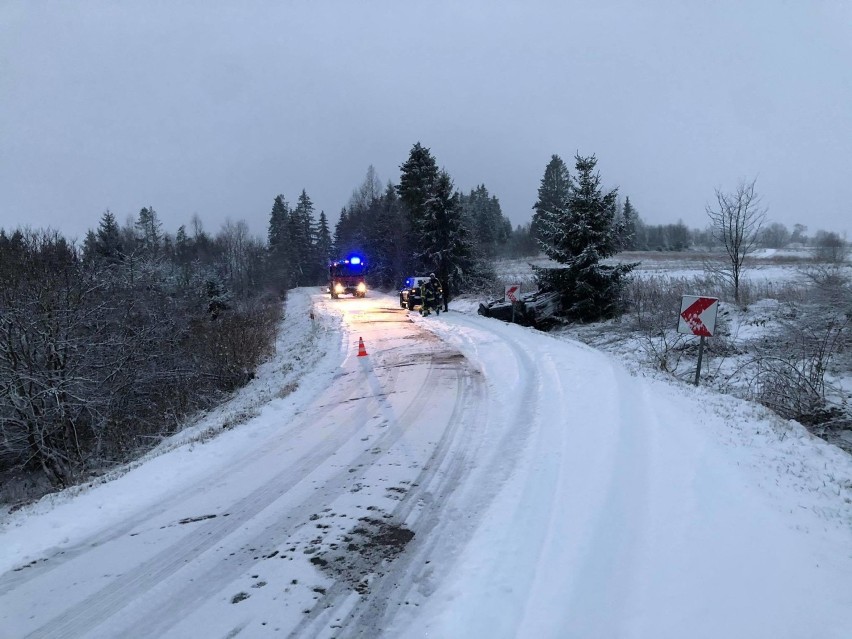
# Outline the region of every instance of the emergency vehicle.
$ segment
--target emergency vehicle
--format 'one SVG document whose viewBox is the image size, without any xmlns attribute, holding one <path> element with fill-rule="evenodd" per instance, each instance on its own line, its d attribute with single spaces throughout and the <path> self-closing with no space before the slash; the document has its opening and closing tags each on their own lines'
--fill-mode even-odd
<svg viewBox="0 0 852 639">
<path fill-rule="evenodd" d="M 344 294 L 350 294 L 356 297 L 365 297 L 367 290 L 365 278 L 366 268 L 366 262 L 359 256 L 351 256 L 346 259 L 331 262 L 329 266 L 329 290 L 331 298 L 335 299 Z"/>
</svg>

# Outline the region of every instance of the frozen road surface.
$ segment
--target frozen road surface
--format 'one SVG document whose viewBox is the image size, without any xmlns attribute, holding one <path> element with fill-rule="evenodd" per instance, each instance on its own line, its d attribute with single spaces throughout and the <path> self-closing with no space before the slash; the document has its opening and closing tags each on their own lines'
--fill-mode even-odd
<svg viewBox="0 0 852 639">
<path fill-rule="evenodd" d="M 0 532 L 0 638 L 238 637 L 622 638 L 849 637 L 852 626 L 852 546 L 850 500 L 852 471 L 848 456 L 748 403 L 632 374 L 605 354 L 531 330 L 455 311 L 426 319 L 399 309 L 393 296 L 330 300 L 310 289 L 293 291 L 275 357 L 228 408 L 213 413 L 113 480 L 51 498 L 7 517 Z M 358 357 L 358 338 L 363 338 L 368 356 Z"/>
</svg>

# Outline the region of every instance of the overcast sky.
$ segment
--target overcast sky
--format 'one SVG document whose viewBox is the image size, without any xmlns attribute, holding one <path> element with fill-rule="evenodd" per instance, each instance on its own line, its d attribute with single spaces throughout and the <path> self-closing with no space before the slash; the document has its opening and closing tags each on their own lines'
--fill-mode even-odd
<svg viewBox="0 0 852 639">
<path fill-rule="evenodd" d="M 171 231 L 197 212 L 210 232 L 227 220 L 246 220 L 253 232 L 264 235 L 274 196 L 282 192 L 292 204 L 303 188 L 333 222 L 372 163 L 382 181 L 399 182 L 399 169 L 415 141 L 424 144 L 464 192 L 483 182 L 515 224 L 528 222 L 540 180 L 552 153 L 560 155 L 573 168 L 573 154 L 596 154 L 603 181 L 630 199 L 646 222 L 706 226 L 705 205 L 713 200 L 714 187 L 732 190 L 740 179 L 755 179 L 771 220 L 852 234 L 852 3 L 843 0 L 656 2 L 465 1 L 155 2 L 150 0 L 52 2 L 0 0 L 0 228 L 49 226 L 80 239 L 108 208 L 122 221 L 151 204 Z"/>
</svg>

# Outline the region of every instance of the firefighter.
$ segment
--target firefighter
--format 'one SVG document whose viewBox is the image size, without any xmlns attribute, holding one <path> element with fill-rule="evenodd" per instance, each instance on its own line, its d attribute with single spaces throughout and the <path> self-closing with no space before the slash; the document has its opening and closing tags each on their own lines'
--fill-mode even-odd
<svg viewBox="0 0 852 639">
<path fill-rule="evenodd" d="M 440 308 L 442 293 L 440 282 L 437 278 L 433 272 L 423 286 L 423 302 L 421 312 L 424 316 L 429 315 L 434 310 L 436 314 L 440 314 Z"/>
<path fill-rule="evenodd" d="M 436 314 L 440 315 L 441 307 L 443 300 L 443 292 L 440 280 L 436 277 L 435 273 L 430 273 L 430 285 L 434 293 L 434 307 Z"/>
<path fill-rule="evenodd" d="M 428 316 L 432 309 L 436 307 L 436 294 L 431 275 L 430 279 L 424 282 L 422 286 L 422 296 L 421 315 Z"/>
</svg>

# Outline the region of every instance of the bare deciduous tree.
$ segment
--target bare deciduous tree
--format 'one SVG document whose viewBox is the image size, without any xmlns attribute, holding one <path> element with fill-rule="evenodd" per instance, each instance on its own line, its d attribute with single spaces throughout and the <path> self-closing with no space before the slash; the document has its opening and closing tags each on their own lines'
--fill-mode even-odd
<svg viewBox="0 0 852 639">
<path fill-rule="evenodd" d="M 849 246 L 845 240 L 840 234 L 833 232 L 818 231 L 815 238 L 815 250 L 814 255 L 817 260 L 830 263 L 840 263 L 846 261 L 849 254 Z"/>
<path fill-rule="evenodd" d="M 740 302 L 740 283 L 746 258 L 753 250 L 766 215 L 766 208 L 762 206 L 759 195 L 755 191 L 755 179 L 750 182 L 741 181 L 734 192 L 728 194 L 720 189 L 715 189 L 716 207 L 708 205 L 706 209 L 714 239 L 724 247 L 727 259 L 723 265 L 706 265 L 706 269 L 722 277 L 730 283 L 733 288 L 735 301 Z"/>
<path fill-rule="evenodd" d="M 0 501 L 22 493 L 9 491 L 10 484 L 25 486 L 31 477 L 33 493 L 77 483 L 98 470 L 129 459 L 179 427 L 184 417 L 212 403 L 252 378 L 257 365 L 270 351 L 280 316 L 281 302 L 263 294 L 261 273 L 266 247 L 248 236 L 245 222 L 228 223 L 217 241 L 182 238 L 181 274 L 170 261 L 179 258 L 166 241 L 157 255 L 140 249 L 121 253 L 120 259 L 110 260 L 97 253 L 97 242 L 91 247 L 93 259 L 83 260 L 78 249 L 54 231 L 16 231 L 9 236 L 0 228 Z M 235 300 L 213 321 L 208 311 L 210 299 L 205 285 L 216 276 Z"/>
</svg>

